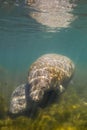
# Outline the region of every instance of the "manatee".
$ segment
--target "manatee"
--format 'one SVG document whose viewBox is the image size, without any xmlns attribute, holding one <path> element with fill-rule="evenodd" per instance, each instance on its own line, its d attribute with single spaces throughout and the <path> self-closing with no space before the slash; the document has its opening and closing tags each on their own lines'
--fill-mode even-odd
<svg viewBox="0 0 87 130">
<path fill-rule="evenodd" d="M 28 77 L 28 82 L 30 86 L 30 92 L 29 94 L 31 98 L 33 101 L 40 102 L 43 98 L 44 94 L 48 91 L 54 90 L 52 91 L 58 91 L 58 94 L 62 93 L 65 89 L 73 75 L 75 68 L 75 66 L 73 62 L 67 57 L 62 55 L 56 54 L 46 54 L 42 56 L 35 61 L 30 67 Z"/>
<path fill-rule="evenodd" d="M 43 101 L 45 96 L 49 95 L 50 98 L 52 96 L 52 92 L 56 92 L 57 95 L 59 95 L 63 93 L 67 87 L 69 83 L 73 76 L 75 70 L 75 66 L 71 59 L 65 56 L 57 54 L 45 54 L 40 57 L 33 63 L 31 65 L 29 69 L 28 76 L 28 83 L 19 85 L 13 92 L 11 96 L 10 107 L 10 113 L 15 114 L 22 114 L 29 111 L 31 113 L 30 111 L 34 112 L 34 109 L 36 112 L 36 108 L 40 106 L 40 105 Z"/>
</svg>

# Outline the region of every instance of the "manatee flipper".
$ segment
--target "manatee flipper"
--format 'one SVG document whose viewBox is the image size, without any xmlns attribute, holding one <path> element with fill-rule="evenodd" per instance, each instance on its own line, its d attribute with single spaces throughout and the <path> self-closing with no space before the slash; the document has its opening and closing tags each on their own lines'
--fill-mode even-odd
<svg viewBox="0 0 87 130">
<path fill-rule="evenodd" d="M 65 88 L 61 85 L 59 85 L 59 94 L 63 93 L 65 90 Z"/>
</svg>

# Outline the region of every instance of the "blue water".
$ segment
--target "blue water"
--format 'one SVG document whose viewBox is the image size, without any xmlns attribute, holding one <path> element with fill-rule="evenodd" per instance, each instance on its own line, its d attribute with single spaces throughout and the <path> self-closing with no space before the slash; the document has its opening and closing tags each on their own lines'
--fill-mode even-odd
<svg viewBox="0 0 87 130">
<path fill-rule="evenodd" d="M 6 90 L 9 90 L 9 84 L 13 83 L 12 84 L 12 90 L 16 87 L 15 85 L 21 84 L 27 80 L 27 75 L 29 67 L 35 60 L 37 58 L 43 54 L 48 53 L 57 53 L 65 55 L 71 58 L 74 62 L 76 66 L 76 71 L 74 81 L 74 85 L 75 85 L 79 86 L 84 84 L 84 89 L 82 85 L 81 89 L 83 90 L 83 89 L 87 91 L 87 86 L 86 88 L 87 80 L 87 1 L 86 0 L 79 2 L 77 6 L 73 12 L 72 12 L 74 16 L 78 16 L 77 17 L 73 22 L 72 20 L 70 26 L 65 28 L 65 27 L 58 28 L 58 27 L 54 29 L 41 24 L 34 19 L 28 15 L 29 8 L 24 7 L 26 6 L 21 6 L 13 5 L 12 7 L 7 5 L 7 4 L 0 7 L 0 81 L 6 82 L 2 90 L 2 87 L 1 90 L 2 94 L 4 91 L 3 89 L 6 88 Z M 7 88 L 6 87 L 7 84 Z"/>
</svg>

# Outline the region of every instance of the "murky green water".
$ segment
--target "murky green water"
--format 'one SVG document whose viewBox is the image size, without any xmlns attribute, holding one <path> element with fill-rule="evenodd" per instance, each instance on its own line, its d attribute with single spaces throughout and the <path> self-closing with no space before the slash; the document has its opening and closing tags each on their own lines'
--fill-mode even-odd
<svg viewBox="0 0 87 130">
<path fill-rule="evenodd" d="M 1 117 L 0 124 L 1 130 L 12 130 L 16 129 L 17 130 L 21 129 L 31 130 L 35 129 L 40 130 L 51 130 L 49 129 L 56 130 L 87 130 L 87 0 L 80 0 L 75 8 L 72 12 L 73 16 L 73 20 L 70 20 L 69 26 L 65 27 L 61 27 L 57 25 L 57 27 L 49 26 L 44 25 L 42 21 L 34 18 L 37 18 L 28 15 L 32 13 L 31 9 L 19 3 L 19 7 L 17 4 L 8 5 L 7 3 L 0 5 L 0 96 L 1 94 L 0 101 L 0 119 Z M 57 53 L 65 55 L 71 58 L 74 62 L 76 66 L 75 76 L 72 82 L 69 86 L 67 90 L 61 97 L 59 103 L 53 104 L 44 109 L 40 109 L 38 114 L 35 119 L 24 117 L 20 117 L 11 120 L 8 116 L 7 117 L 5 112 L 7 111 L 10 98 L 12 92 L 18 85 L 27 82 L 27 75 L 29 67 L 33 61 L 44 53 Z M 4 122 L 2 119 L 4 116 Z M 5 99 L 5 104 L 4 102 Z"/>
</svg>

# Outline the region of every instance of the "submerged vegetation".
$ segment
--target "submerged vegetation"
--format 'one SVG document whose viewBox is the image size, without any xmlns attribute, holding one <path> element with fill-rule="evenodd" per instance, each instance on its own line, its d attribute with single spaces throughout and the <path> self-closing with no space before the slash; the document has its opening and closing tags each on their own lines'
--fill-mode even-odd
<svg viewBox="0 0 87 130">
<path fill-rule="evenodd" d="M 42 109 L 43 108 L 39 108 L 37 115 L 33 118 L 28 117 L 24 116 L 19 116 L 15 118 L 12 118 L 6 115 L 6 106 L 3 98 L 1 96 L 0 99 L 0 130 L 86 130 L 87 128 L 87 103 L 80 99 L 80 98 L 73 88 L 70 87 L 66 92 L 61 95 L 60 100 L 56 103 L 50 105 Z"/>
<path fill-rule="evenodd" d="M 6 117 L 7 109 L 5 100 L 2 95 L 1 97 L 0 95 L 0 119 L 4 119 Z"/>
</svg>

